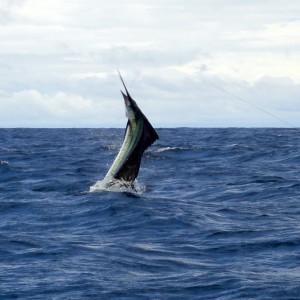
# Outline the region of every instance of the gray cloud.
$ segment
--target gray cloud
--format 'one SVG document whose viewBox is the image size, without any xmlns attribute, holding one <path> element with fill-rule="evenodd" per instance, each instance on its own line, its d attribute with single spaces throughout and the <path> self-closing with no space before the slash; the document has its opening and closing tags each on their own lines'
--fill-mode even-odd
<svg viewBox="0 0 300 300">
<path fill-rule="evenodd" d="M 16 7 L 21 5 L 25 3 L 28 0 L 1 0 L 0 3 L 0 24 L 4 25 L 7 24 L 13 20 L 14 20 L 15 16 L 14 10 Z"/>
<path fill-rule="evenodd" d="M 153 1 L 133 0 L 128 1 L 112 0 L 106 3 L 93 0 L 60 1 L 56 0 L 45 2 L 33 1 L 3 1 L 1 7 L 5 26 L 0 26 L 0 37 L 2 44 L 0 51 L 0 119 L 2 126 L 56 126 L 122 126 L 123 105 L 119 90 L 121 86 L 115 70 L 120 68 L 129 88 L 151 119 L 159 126 L 285 126 L 279 121 L 254 108 L 259 106 L 300 126 L 295 112 L 299 112 L 299 89 L 300 75 L 297 67 L 300 63 L 299 46 L 300 23 L 297 14 L 300 8 L 299 1 L 291 0 L 287 6 L 282 0 L 270 1 L 252 1 L 247 3 L 236 0 L 223 1 L 219 0 L 184 1 L 180 0 Z M 239 100 L 239 96 L 255 106 Z"/>
</svg>

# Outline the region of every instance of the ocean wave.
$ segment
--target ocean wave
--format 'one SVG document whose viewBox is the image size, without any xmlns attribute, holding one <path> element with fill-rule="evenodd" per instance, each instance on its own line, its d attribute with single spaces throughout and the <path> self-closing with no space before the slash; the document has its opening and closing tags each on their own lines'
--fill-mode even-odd
<svg viewBox="0 0 300 300">
<path fill-rule="evenodd" d="M 3 173 L 7 173 L 10 169 L 11 167 L 8 161 L 0 161 L 0 172 Z M 3 179 L 6 180 L 6 178 Z"/>
<path fill-rule="evenodd" d="M 154 150 L 153 151 L 157 153 L 167 152 L 176 151 L 184 150 L 188 150 L 188 148 L 182 147 L 164 147 Z"/>
<path fill-rule="evenodd" d="M 300 241 L 299 236 L 300 192 L 299 153 L 300 139 L 299 130 L 279 129 L 158 129 L 159 139 L 144 154 L 138 178 L 138 186 L 133 190 L 121 184 L 106 188 L 98 178 L 103 178 L 112 163 L 124 135 L 124 129 L 13 129 L 0 129 L 0 143 L 5 149 L 0 149 L 0 261 L 0 289 L 2 299 L 22 298 L 31 299 L 99 299 L 142 299 L 299 299 L 299 261 Z M 15 153 L 6 149 L 18 149 Z"/>
</svg>

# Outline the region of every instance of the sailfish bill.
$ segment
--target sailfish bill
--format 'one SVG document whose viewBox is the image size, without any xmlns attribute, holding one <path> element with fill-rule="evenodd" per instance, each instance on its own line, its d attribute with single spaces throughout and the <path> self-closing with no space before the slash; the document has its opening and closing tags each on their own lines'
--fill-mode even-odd
<svg viewBox="0 0 300 300">
<path fill-rule="evenodd" d="M 124 99 L 126 110 L 126 115 L 128 119 L 123 143 L 119 152 L 112 165 L 101 183 L 101 187 L 104 189 L 112 185 L 117 181 L 128 187 L 133 187 L 133 184 L 139 172 L 142 156 L 145 150 L 159 138 L 158 135 L 146 117 L 139 108 L 135 101 L 133 100 L 128 91 L 120 72 L 118 72 L 126 93 L 121 91 Z M 91 189 L 91 192 L 98 189 L 97 182 Z"/>
</svg>

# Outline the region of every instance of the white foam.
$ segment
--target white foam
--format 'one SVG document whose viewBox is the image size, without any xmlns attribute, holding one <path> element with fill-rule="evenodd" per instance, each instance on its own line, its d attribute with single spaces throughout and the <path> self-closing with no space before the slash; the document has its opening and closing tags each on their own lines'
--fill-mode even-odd
<svg viewBox="0 0 300 300">
<path fill-rule="evenodd" d="M 138 194 L 142 194 L 145 190 L 146 187 L 140 184 L 136 181 L 133 184 L 133 186 L 129 185 L 128 182 L 123 181 L 114 179 L 109 182 L 107 182 L 107 180 L 98 181 L 93 185 L 90 188 L 89 192 L 104 192 L 102 191 L 111 192 L 124 192 Z"/>
<path fill-rule="evenodd" d="M 162 147 L 164 148 L 160 148 L 155 151 L 155 152 L 159 153 L 162 152 L 166 152 L 167 151 L 179 149 L 178 147 Z"/>
</svg>

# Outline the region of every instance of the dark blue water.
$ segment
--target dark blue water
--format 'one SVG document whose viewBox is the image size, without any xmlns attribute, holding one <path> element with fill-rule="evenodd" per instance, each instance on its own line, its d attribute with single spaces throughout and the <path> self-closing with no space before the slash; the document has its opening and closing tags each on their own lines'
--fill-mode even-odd
<svg viewBox="0 0 300 300">
<path fill-rule="evenodd" d="M 145 153 L 138 180 L 145 190 L 142 194 L 104 192 L 88 193 L 89 187 L 104 176 L 117 153 L 122 141 L 124 130 L 120 129 L 0 129 L 0 299 L 300 299 L 300 129 L 159 129 L 160 140 Z"/>
</svg>

